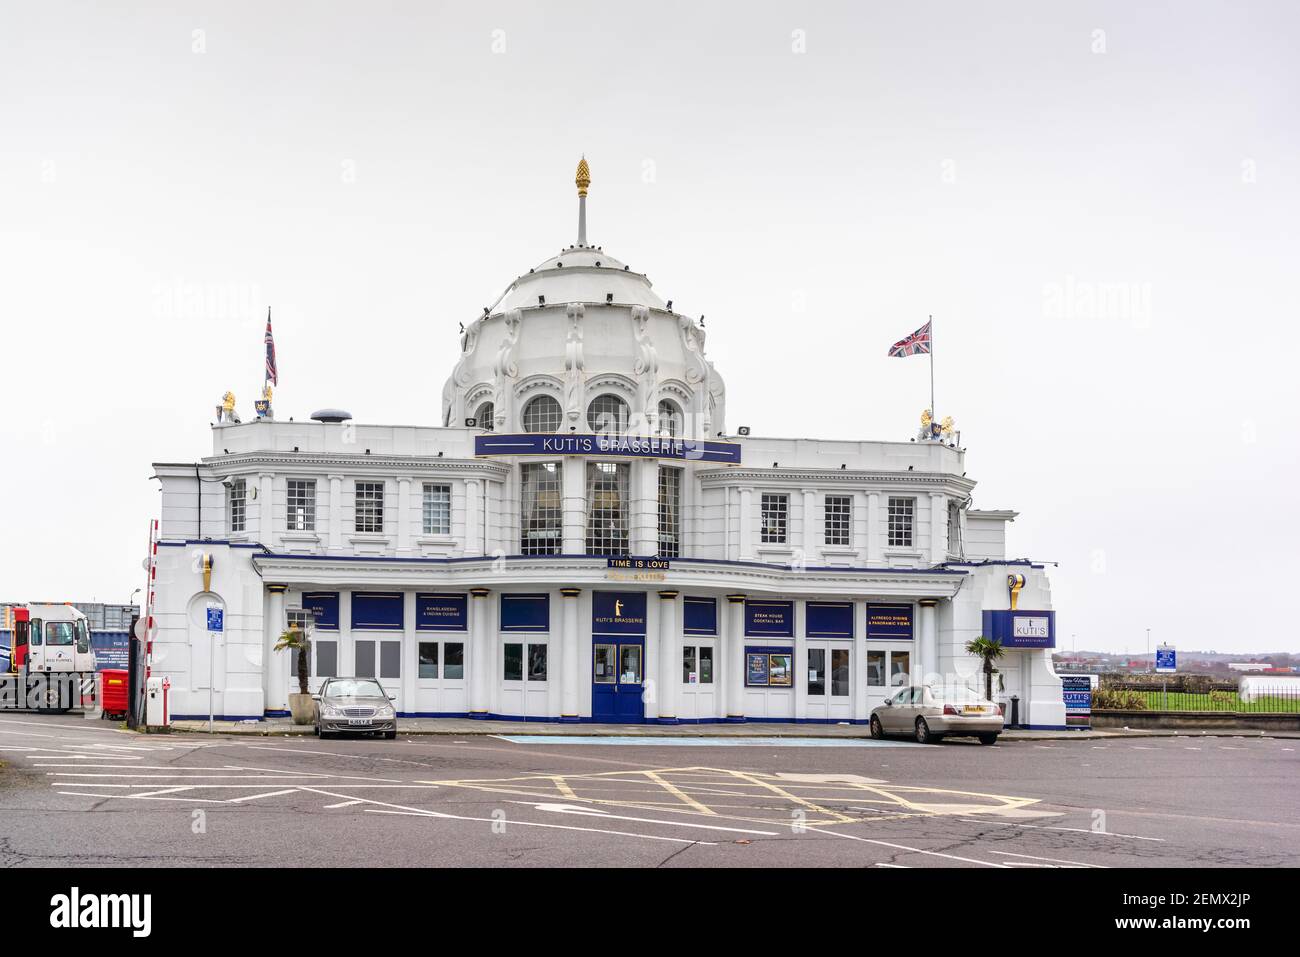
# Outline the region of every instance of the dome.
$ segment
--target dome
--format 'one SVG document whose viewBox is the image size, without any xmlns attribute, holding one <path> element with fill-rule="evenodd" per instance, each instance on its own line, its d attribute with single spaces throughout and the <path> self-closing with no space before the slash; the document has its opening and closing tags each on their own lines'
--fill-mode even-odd
<svg viewBox="0 0 1300 957">
<path fill-rule="evenodd" d="M 515 280 L 492 312 L 520 309 L 539 305 L 539 296 L 543 296 L 547 304 L 561 304 L 574 302 L 642 305 L 658 309 L 665 308 L 664 302 L 652 289 L 651 284 L 644 274 L 633 271 L 623 263 L 596 247 L 573 246 L 551 257 Z"/>
</svg>

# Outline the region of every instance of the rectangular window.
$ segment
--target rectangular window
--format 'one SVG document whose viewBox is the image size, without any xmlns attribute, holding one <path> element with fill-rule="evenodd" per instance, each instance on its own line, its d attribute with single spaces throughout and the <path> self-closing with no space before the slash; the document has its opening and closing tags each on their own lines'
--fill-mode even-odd
<svg viewBox="0 0 1300 957">
<path fill-rule="evenodd" d="M 439 675 L 439 642 L 420 642 L 418 648 L 419 666 L 418 677 L 422 679 L 437 679 Z"/>
<path fill-rule="evenodd" d="M 397 641 L 379 641 L 380 650 L 379 677 L 385 679 L 400 679 L 400 655 L 401 643 Z"/>
<path fill-rule="evenodd" d="M 562 546 L 562 475 L 560 463 L 527 463 L 521 466 L 521 532 L 520 553 L 524 555 L 539 555 L 560 554 Z"/>
<path fill-rule="evenodd" d="M 315 659 L 316 665 L 315 676 L 321 678 L 338 677 L 337 660 L 338 642 L 334 640 L 313 640 L 312 644 L 315 652 Z"/>
<path fill-rule="evenodd" d="M 761 493 L 761 542 L 768 544 L 785 544 L 787 540 L 788 514 L 788 495 L 775 493 Z"/>
<path fill-rule="evenodd" d="M 292 531 L 315 531 L 316 494 L 316 484 L 314 480 L 291 480 L 287 481 L 287 530 Z"/>
<path fill-rule="evenodd" d="M 464 679 L 464 644 L 460 642 L 445 642 L 443 649 L 444 662 L 443 677 L 447 679 Z"/>
<path fill-rule="evenodd" d="M 700 659 L 699 682 L 702 684 L 713 684 L 713 648 L 709 646 L 703 646 L 699 648 Z"/>
<path fill-rule="evenodd" d="M 357 677 L 376 677 L 375 668 L 375 647 L 376 643 L 373 639 L 355 642 L 355 673 Z"/>
<path fill-rule="evenodd" d="M 886 651 L 867 651 L 867 685 L 873 687 L 886 687 L 885 671 L 886 663 Z"/>
<path fill-rule="evenodd" d="M 807 691 L 808 695 L 824 696 L 826 676 L 825 665 L 826 651 L 822 648 L 809 648 L 808 653 L 808 680 Z"/>
<path fill-rule="evenodd" d="M 620 556 L 628 554 L 627 507 L 630 471 L 628 464 L 599 462 L 588 463 L 586 552 L 591 555 L 609 555 Z"/>
<path fill-rule="evenodd" d="M 683 646 L 683 668 L 682 681 L 686 684 L 691 684 L 698 681 L 697 662 L 697 648 L 694 646 Z"/>
<path fill-rule="evenodd" d="M 830 674 L 831 682 L 831 696 L 848 696 L 850 684 L 850 649 L 832 649 Z"/>
<path fill-rule="evenodd" d="M 547 681 L 547 660 L 548 646 L 544 644 L 528 644 L 528 663 L 529 667 L 528 674 L 528 681 Z"/>
<path fill-rule="evenodd" d="M 949 555 L 960 557 L 964 554 L 962 546 L 960 520 L 960 505 L 954 502 L 948 504 L 948 543 L 947 550 Z"/>
<path fill-rule="evenodd" d="M 357 482 L 355 492 L 355 532 L 373 532 L 382 533 L 384 529 L 384 482 Z"/>
<path fill-rule="evenodd" d="M 888 545 L 892 547 L 912 547 L 913 541 L 915 499 L 899 497 L 889 497 L 888 502 Z"/>
<path fill-rule="evenodd" d="M 451 535 L 451 485 L 426 483 L 423 486 L 423 535 Z"/>
<path fill-rule="evenodd" d="M 682 469 L 661 466 L 658 471 L 658 556 L 668 558 L 680 557 L 681 518 L 680 511 Z"/>
<path fill-rule="evenodd" d="M 910 654 L 906 652 L 895 651 L 890 653 L 890 686 L 897 686 L 907 685 L 910 679 Z"/>
<path fill-rule="evenodd" d="M 825 527 L 824 544 L 831 546 L 849 546 L 851 542 L 852 496 L 840 495 L 827 495 L 824 504 L 824 513 Z"/>
<path fill-rule="evenodd" d="M 246 531 L 247 523 L 247 490 L 246 479 L 234 479 L 231 484 L 228 495 L 229 499 L 229 516 L 230 532 L 235 533 Z"/>
<path fill-rule="evenodd" d="M 505 643 L 504 647 L 503 664 L 503 678 L 507 681 L 521 681 L 523 677 L 523 643 Z"/>
</svg>

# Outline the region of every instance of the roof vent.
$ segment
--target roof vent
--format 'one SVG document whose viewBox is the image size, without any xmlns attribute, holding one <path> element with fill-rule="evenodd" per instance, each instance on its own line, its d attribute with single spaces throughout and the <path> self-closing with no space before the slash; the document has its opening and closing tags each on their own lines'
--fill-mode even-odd
<svg viewBox="0 0 1300 957">
<path fill-rule="evenodd" d="M 340 423 L 352 419 L 352 415 L 347 411 L 336 409 L 323 409 L 315 412 L 311 415 L 312 420 L 327 423 Z"/>
</svg>

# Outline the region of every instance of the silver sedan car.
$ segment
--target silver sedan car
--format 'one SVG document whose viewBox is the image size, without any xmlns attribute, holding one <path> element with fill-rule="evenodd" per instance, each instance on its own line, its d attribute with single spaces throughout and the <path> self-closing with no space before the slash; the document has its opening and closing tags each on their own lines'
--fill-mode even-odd
<svg viewBox="0 0 1300 957">
<path fill-rule="evenodd" d="M 391 700 L 378 681 L 372 678 L 332 678 L 326 680 L 318 694 L 312 696 L 317 703 L 315 733 L 322 738 L 341 733 L 358 733 L 379 734 L 390 740 L 396 738 L 396 713 Z"/>
<path fill-rule="evenodd" d="M 1004 728 L 1004 719 L 1001 707 L 967 688 L 959 686 L 927 685 L 902 688 L 870 713 L 870 731 L 872 738 L 882 738 L 892 734 L 913 736 L 918 743 L 933 743 L 946 736 L 974 736 L 984 745 L 993 745 Z"/>
</svg>

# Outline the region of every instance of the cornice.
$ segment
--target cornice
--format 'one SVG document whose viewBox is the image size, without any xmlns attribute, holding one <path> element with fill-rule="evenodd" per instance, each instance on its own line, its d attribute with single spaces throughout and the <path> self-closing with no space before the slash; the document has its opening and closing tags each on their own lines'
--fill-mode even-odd
<svg viewBox="0 0 1300 957">
<path fill-rule="evenodd" d="M 282 472 L 308 470 L 345 469 L 350 473 L 408 471 L 457 474 L 472 473 L 477 475 L 505 479 L 511 472 L 509 465 L 480 459 L 457 459 L 433 456 L 424 456 L 373 454 L 342 455 L 333 453 L 243 452 L 202 458 L 202 465 L 209 469 L 238 474 L 242 471 L 256 471 L 259 466 Z"/>
<path fill-rule="evenodd" d="M 894 487 L 909 485 L 919 487 L 952 486 L 968 491 L 974 489 L 977 483 L 971 479 L 949 473 L 898 471 L 822 469 L 758 469 L 741 466 L 722 469 L 696 470 L 696 476 L 702 486 L 726 486 L 777 481 L 793 483 L 811 483 L 815 485 L 836 484 L 871 484 Z"/>
</svg>

